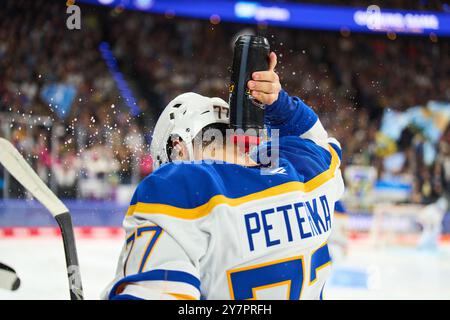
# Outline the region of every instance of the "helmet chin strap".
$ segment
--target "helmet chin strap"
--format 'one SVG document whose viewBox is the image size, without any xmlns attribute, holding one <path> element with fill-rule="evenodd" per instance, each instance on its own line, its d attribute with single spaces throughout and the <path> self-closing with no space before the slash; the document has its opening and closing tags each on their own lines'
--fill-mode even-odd
<svg viewBox="0 0 450 320">
<path fill-rule="evenodd" d="M 189 159 L 187 160 L 192 161 L 194 160 L 194 154 L 193 149 L 192 142 L 187 145 Z"/>
<path fill-rule="evenodd" d="M 188 157 L 187 161 L 192 161 L 194 160 L 193 143 L 193 137 L 189 134 L 186 135 L 182 137 L 181 137 L 184 144 L 188 152 Z"/>
</svg>

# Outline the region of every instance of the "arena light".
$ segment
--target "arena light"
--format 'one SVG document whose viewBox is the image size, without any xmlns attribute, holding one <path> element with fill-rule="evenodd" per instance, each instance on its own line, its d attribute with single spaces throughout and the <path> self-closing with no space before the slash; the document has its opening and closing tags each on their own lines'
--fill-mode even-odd
<svg viewBox="0 0 450 320">
<path fill-rule="evenodd" d="M 149 9 L 153 6 L 154 2 L 154 0 L 135 0 L 135 4 L 138 9 L 145 10 Z"/>
<path fill-rule="evenodd" d="M 190 0 L 188 6 L 185 1 L 175 0 L 80 0 L 78 2 L 115 7 L 120 4 L 124 9 L 150 12 L 159 14 L 176 13 L 176 16 L 210 20 L 212 15 L 220 16 L 221 22 L 231 22 L 257 24 L 261 22 L 275 26 L 319 30 L 329 30 L 340 31 L 344 29 L 353 32 L 394 32 L 398 34 L 412 34 L 428 36 L 433 35 L 443 37 L 450 36 L 450 14 L 443 12 L 419 11 L 383 9 L 377 6 L 370 6 L 366 8 L 360 8 L 341 6 L 334 6 L 298 3 L 261 1 L 201 0 Z"/>
<path fill-rule="evenodd" d="M 103 5 L 109 5 L 113 4 L 115 0 L 98 0 L 99 3 Z"/>
<path fill-rule="evenodd" d="M 264 6 L 256 2 L 236 2 L 234 9 L 236 17 L 245 19 L 249 19 L 253 18 L 259 21 L 273 20 L 274 21 L 288 21 L 290 18 L 290 13 L 287 9 L 276 6 Z"/>
<path fill-rule="evenodd" d="M 359 10 L 354 13 L 354 19 L 355 23 L 361 26 L 365 26 L 369 29 L 375 31 L 387 31 L 391 30 L 407 32 L 420 32 L 426 29 L 435 30 L 439 30 L 439 19 L 435 14 L 417 13 L 388 12 L 382 11 L 380 7 L 375 5 L 367 7 L 367 10 Z"/>
</svg>

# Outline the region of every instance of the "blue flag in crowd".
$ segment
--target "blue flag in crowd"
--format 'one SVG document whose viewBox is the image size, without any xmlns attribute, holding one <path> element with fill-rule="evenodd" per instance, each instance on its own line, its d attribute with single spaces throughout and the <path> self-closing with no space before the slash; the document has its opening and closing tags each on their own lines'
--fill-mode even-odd
<svg viewBox="0 0 450 320">
<path fill-rule="evenodd" d="M 41 97 L 57 115 L 61 119 L 65 119 L 70 112 L 72 103 L 76 95 L 76 89 L 73 85 L 59 84 L 50 84 L 43 87 L 41 91 Z"/>
</svg>

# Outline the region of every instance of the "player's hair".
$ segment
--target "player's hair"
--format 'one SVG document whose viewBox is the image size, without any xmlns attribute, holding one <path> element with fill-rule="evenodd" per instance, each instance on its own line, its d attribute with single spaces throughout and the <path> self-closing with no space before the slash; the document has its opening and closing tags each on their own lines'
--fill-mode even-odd
<svg viewBox="0 0 450 320">
<path fill-rule="evenodd" d="M 221 123 L 215 123 L 207 126 L 202 129 L 200 133 L 196 136 L 194 140 L 197 139 L 203 139 L 204 135 L 210 130 L 218 130 L 222 136 L 223 138 L 223 142 L 225 145 L 226 131 L 228 128 L 229 130 L 229 125 Z M 204 149 L 214 142 L 215 140 L 215 136 L 211 136 L 212 139 L 207 141 L 201 140 L 202 142 L 202 148 Z"/>
</svg>

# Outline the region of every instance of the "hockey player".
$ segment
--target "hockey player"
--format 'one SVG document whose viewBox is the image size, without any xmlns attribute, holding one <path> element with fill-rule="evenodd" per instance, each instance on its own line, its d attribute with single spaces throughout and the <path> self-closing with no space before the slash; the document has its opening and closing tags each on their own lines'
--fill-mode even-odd
<svg viewBox="0 0 450 320">
<path fill-rule="evenodd" d="M 341 197 L 344 187 L 339 167 L 341 151 L 337 141 L 328 137 L 316 113 L 297 97 L 290 97 L 281 87 L 278 76 L 275 72 L 276 54 L 270 53 L 270 71 L 255 72 L 248 86 L 253 97 L 266 104 L 265 121 L 270 130 L 279 131 L 279 156 L 278 167 L 261 175 L 262 165 L 239 151 L 233 151 L 234 161 L 206 161 L 204 150 L 194 149 L 194 139 L 209 129 L 223 131 L 229 123 L 227 103 L 221 99 L 204 97 L 194 93 L 186 93 L 177 97 L 168 104 L 155 126 L 151 148 L 155 171 L 141 182 L 134 193 L 123 223 L 126 233 L 126 239 L 118 264 L 116 278 L 104 292 L 104 299 L 317 299 L 322 298 L 322 290 L 330 271 L 330 259 L 327 242 L 333 223 L 334 203 Z M 210 142 L 220 149 L 230 142 L 218 139 Z M 221 160 L 219 155 L 230 155 L 226 150 L 213 156 Z M 271 147 L 269 143 L 258 148 Z"/>
</svg>

